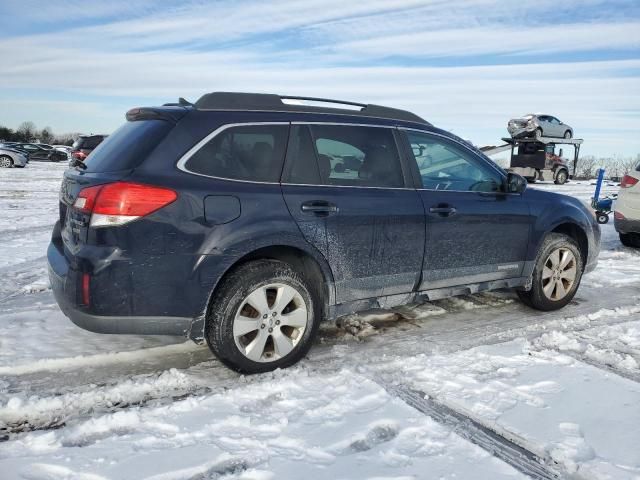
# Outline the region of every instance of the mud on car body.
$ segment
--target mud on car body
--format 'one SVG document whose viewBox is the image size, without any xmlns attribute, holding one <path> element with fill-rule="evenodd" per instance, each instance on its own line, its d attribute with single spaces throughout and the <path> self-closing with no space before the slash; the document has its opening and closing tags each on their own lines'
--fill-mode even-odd
<svg viewBox="0 0 640 480">
<path fill-rule="evenodd" d="M 508 287 L 515 289 L 526 304 L 544 311 L 563 307 L 573 298 L 583 273 L 595 268 L 601 231 L 583 203 L 566 196 L 527 189 L 524 178 L 506 173 L 471 145 L 409 112 L 375 105 L 348 104 L 349 108 L 291 105 L 275 94 L 211 93 L 195 102 L 129 110 L 126 123 L 97 147 L 85 163 L 65 172 L 60 195 L 60 219 L 56 224 L 48 250 L 49 270 L 53 291 L 62 310 L 76 324 L 93 332 L 183 335 L 206 343 L 221 360 L 238 371 L 258 372 L 291 365 L 307 353 L 320 321 L 360 310 Z"/>
</svg>

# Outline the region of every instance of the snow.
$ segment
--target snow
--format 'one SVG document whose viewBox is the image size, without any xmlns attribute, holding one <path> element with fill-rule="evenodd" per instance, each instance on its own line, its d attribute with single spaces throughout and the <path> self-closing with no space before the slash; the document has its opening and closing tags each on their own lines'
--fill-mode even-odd
<svg viewBox="0 0 640 480">
<path fill-rule="evenodd" d="M 209 479 L 342 478 L 393 479 L 440 478 L 527 478 L 526 461 L 500 456 L 500 443 L 489 435 L 486 444 L 469 435 L 467 424 L 455 424 L 414 407 L 389 385 L 412 390 L 433 409 L 448 408 L 506 442 L 524 449 L 552 473 L 586 479 L 640 478 L 640 250 L 622 247 L 611 224 L 603 226 L 603 246 L 598 269 L 586 276 L 575 300 L 559 312 L 536 312 L 521 305 L 512 292 L 500 291 L 347 316 L 334 325 L 324 325 L 308 357 L 294 368 L 256 376 L 243 377 L 223 367 L 205 348 L 175 337 L 97 335 L 77 328 L 58 310 L 48 285 L 45 258 L 51 227 L 58 214 L 58 186 L 65 166 L 34 162 L 24 169 L 0 169 L 0 276 L 0 476 L 4 479 Z M 587 202 L 595 187 L 588 182 L 572 182 L 566 185 L 536 184 L 535 188 L 565 192 Z M 606 186 L 605 193 L 616 191 L 615 186 Z"/>
</svg>

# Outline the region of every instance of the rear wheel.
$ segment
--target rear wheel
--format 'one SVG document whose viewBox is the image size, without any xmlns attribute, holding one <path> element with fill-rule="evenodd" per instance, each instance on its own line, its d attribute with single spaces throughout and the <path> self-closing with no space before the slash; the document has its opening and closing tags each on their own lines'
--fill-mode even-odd
<svg viewBox="0 0 640 480">
<path fill-rule="evenodd" d="M 540 138 L 543 136 L 543 132 L 542 128 L 538 127 L 536 130 L 535 135 L 535 137 L 539 139 Z"/>
<path fill-rule="evenodd" d="M 635 248 L 640 248 L 640 234 L 634 233 L 625 233 L 627 234 L 620 233 L 619 235 L 621 243 L 625 246 Z"/>
<path fill-rule="evenodd" d="M 229 367 L 244 373 L 259 373 L 289 366 L 300 360 L 309 350 L 320 320 L 319 301 L 314 298 L 305 280 L 286 263 L 274 260 L 258 260 L 240 266 L 224 279 L 214 295 L 206 321 L 205 334 L 209 347 L 218 358 Z"/>
<path fill-rule="evenodd" d="M 11 168 L 13 165 L 13 161 L 10 156 L 3 155 L 1 156 L 0 157 L 0 168 Z"/>
<path fill-rule="evenodd" d="M 532 288 L 528 291 L 518 291 L 517 294 L 526 305 L 539 310 L 548 311 L 559 309 L 568 304 L 573 298 L 580 283 L 583 270 L 582 256 L 578 245 L 572 238 L 562 234 L 552 233 L 545 238 L 539 252 L 534 269 L 532 279 Z"/>
<path fill-rule="evenodd" d="M 554 183 L 560 185 L 565 184 L 568 178 L 568 174 L 566 170 L 562 169 L 557 173 Z"/>
</svg>

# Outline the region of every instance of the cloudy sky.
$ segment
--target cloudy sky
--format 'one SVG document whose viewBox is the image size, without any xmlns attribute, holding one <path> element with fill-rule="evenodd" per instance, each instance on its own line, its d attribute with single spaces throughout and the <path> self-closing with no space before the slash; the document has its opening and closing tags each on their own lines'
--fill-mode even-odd
<svg viewBox="0 0 640 480">
<path fill-rule="evenodd" d="M 108 134 L 124 121 L 124 114 L 130 107 L 175 101 L 180 95 L 194 101 L 204 93 L 217 90 L 268 92 L 327 97 L 390 105 L 413 110 L 436 125 L 453 131 L 479 145 L 494 144 L 505 134 L 508 118 L 529 112 L 548 112 L 574 127 L 576 136 L 585 137 L 584 153 L 634 155 L 640 152 L 640 0 L 537 0 L 533 1 L 467 0 L 269 1 L 243 1 L 156 2 L 144 0 L 61 0 L 55 1 L 1 0 L 0 11 L 0 123 L 14 128 L 23 120 L 33 120 L 39 127 L 50 126 L 56 132 L 76 131 Z"/>
</svg>

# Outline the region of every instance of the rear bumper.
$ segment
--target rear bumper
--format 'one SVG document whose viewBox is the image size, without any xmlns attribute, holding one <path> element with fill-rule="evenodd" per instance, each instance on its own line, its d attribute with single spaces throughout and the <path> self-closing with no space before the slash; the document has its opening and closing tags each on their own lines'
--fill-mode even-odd
<svg viewBox="0 0 640 480">
<path fill-rule="evenodd" d="M 624 219 L 621 220 L 614 217 L 614 225 L 617 232 L 623 234 L 632 233 L 636 233 L 640 234 L 640 220 L 636 220 Z"/>
<path fill-rule="evenodd" d="M 72 268 L 60 247 L 52 241 L 49 246 L 47 254 L 49 278 L 54 296 L 63 313 L 76 325 L 86 330 L 97 333 L 187 336 L 191 327 L 193 319 L 186 317 L 158 316 L 108 316 L 92 314 L 87 306 L 81 305 L 80 280 L 82 274 Z"/>
<path fill-rule="evenodd" d="M 29 161 L 27 157 L 20 155 L 15 155 L 17 156 L 13 157 L 14 165 L 15 166 L 21 167 L 25 167 Z"/>
<path fill-rule="evenodd" d="M 512 138 L 523 138 L 530 137 L 535 135 L 535 127 L 528 127 L 508 126 L 507 129 Z"/>
</svg>

